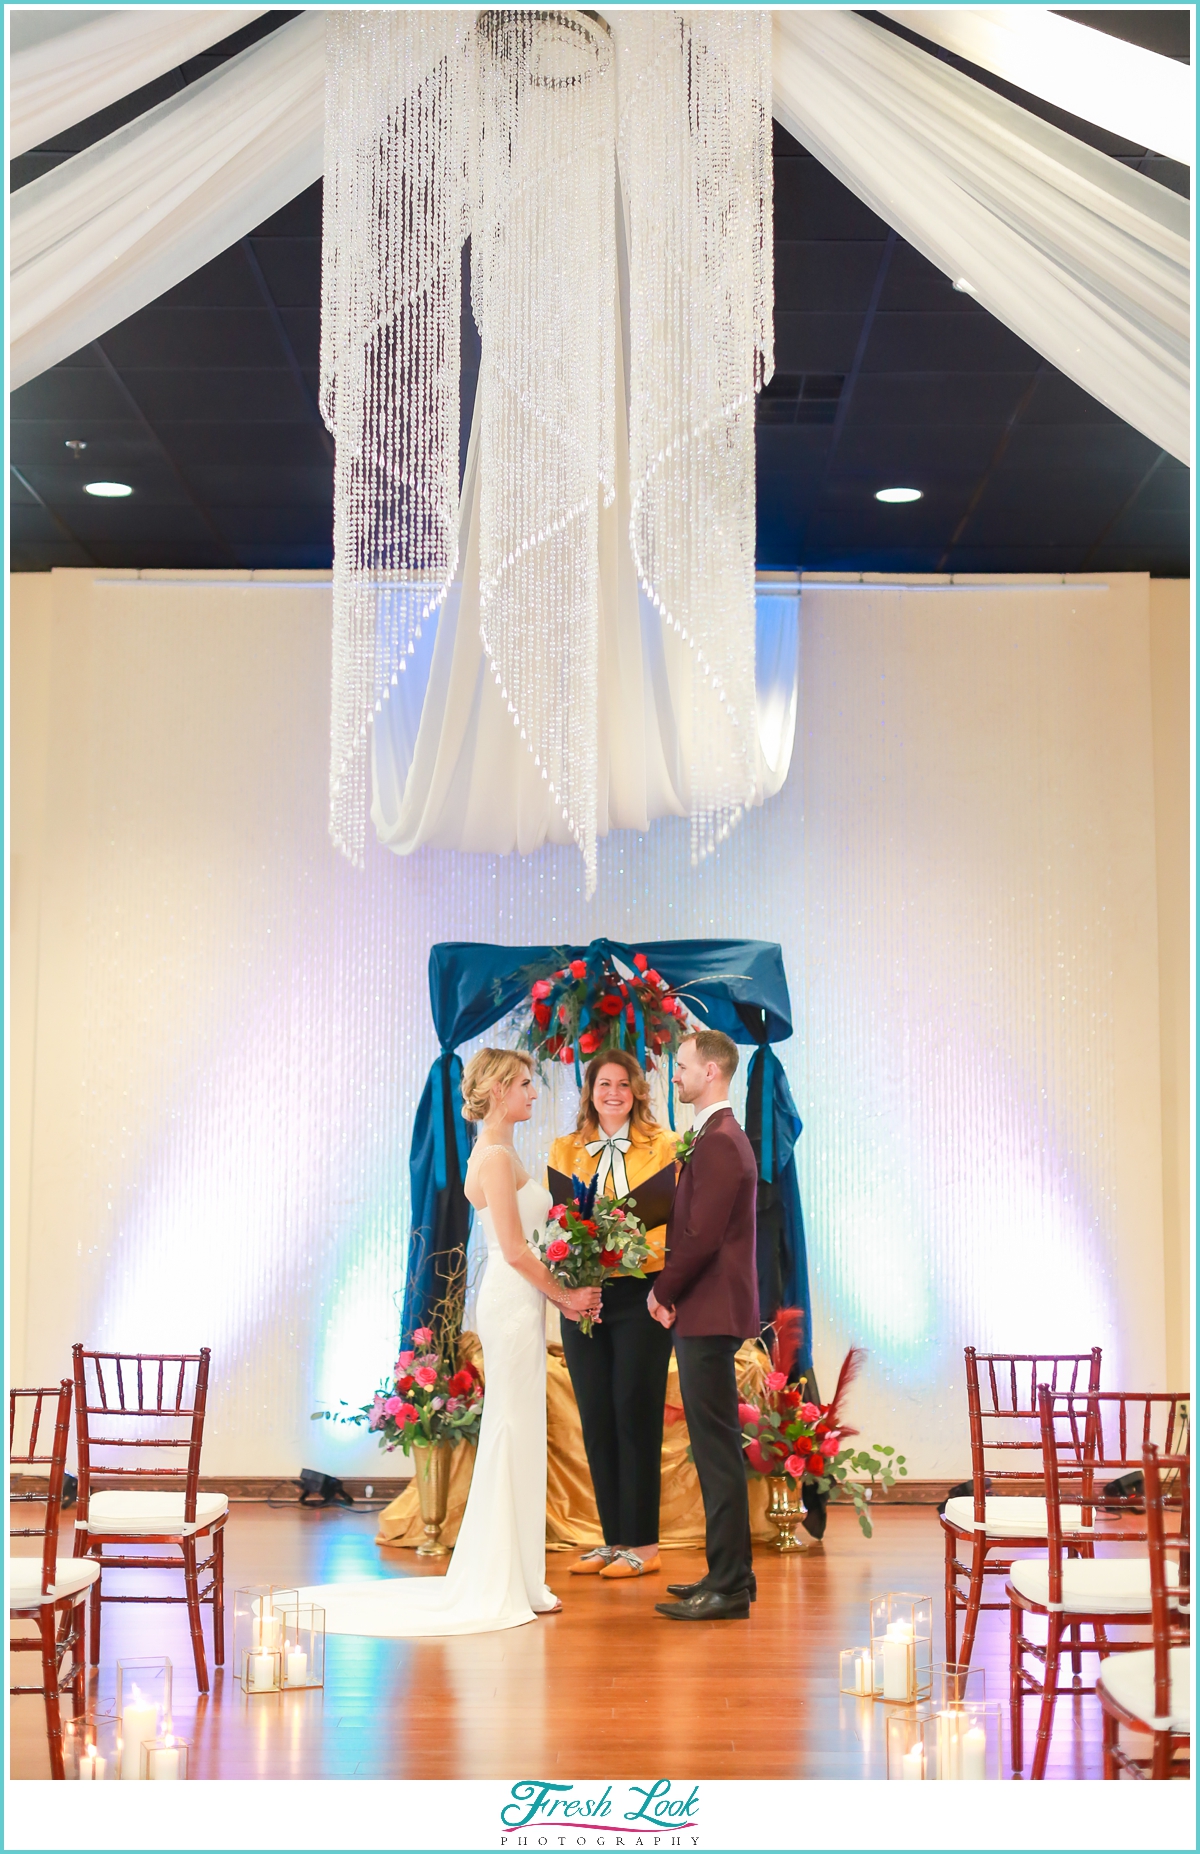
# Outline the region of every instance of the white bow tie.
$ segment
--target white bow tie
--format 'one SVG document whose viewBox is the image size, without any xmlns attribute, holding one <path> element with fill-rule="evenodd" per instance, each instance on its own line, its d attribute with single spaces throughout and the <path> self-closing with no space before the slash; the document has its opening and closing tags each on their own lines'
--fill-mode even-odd
<svg viewBox="0 0 1200 1854">
<path fill-rule="evenodd" d="M 598 1158 L 597 1172 L 600 1194 L 621 1197 L 627 1196 L 630 1189 L 625 1165 L 624 1154 L 629 1151 L 632 1143 L 630 1138 L 618 1136 L 606 1137 L 587 1143 L 585 1149 L 591 1155 Z M 605 1174 L 611 1182 L 611 1190 L 607 1192 L 603 1189 Z"/>
</svg>

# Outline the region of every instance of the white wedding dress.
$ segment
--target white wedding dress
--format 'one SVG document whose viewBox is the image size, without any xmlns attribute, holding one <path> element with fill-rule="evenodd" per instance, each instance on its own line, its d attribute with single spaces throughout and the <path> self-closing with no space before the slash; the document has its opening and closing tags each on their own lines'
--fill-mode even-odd
<svg viewBox="0 0 1200 1854">
<path fill-rule="evenodd" d="M 545 1583 L 546 1425 L 544 1296 L 504 1260 L 487 1208 L 477 1211 L 487 1238 L 487 1264 L 477 1303 L 477 1324 L 484 1355 L 485 1401 L 470 1494 L 446 1576 L 396 1577 L 310 1587 L 300 1592 L 300 1600 L 324 1607 L 328 1633 L 405 1637 L 464 1635 L 516 1627 L 558 1606 Z M 552 1199 L 544 1186 L 530 1178 L 516 1195 L 526 1241 L 544 1224 Z"/>
</svg>

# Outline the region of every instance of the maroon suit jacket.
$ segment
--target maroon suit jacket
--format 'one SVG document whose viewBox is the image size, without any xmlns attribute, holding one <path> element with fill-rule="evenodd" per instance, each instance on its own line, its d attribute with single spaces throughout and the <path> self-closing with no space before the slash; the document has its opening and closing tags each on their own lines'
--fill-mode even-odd
<svg viewBox="0 0 1200 1854">
<path fill-rule="evenodd" d="M 755 1253 L 757 1169 L 750 1141 L 728 1108 L 705 1122 L 679 1178 L 667 1229 L 665 1265 L 654 1281 L 655 1299 L 664 1307 L 676 1309 L 675 1333 L 682 1337 L 728 1335 L 744 1338 L 757 1337 L 760 1330 Z"/>
</svg>

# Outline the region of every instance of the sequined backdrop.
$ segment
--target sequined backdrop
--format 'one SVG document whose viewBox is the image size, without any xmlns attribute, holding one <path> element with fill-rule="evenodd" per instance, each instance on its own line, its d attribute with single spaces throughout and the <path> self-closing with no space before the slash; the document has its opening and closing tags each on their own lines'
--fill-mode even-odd
<svg viewBox="0 0 1200 1854">
<path fill-rule="evenodd" d="M 229 1473 L 397 1472 L 359 1433 L 308 1420 L 320 1403 L 364 1401 L 393 1357 L 406 1238 L 408 1129 L 434 1044 L 425 963 L 436 938 L 540 941 L 739 934 L 782 941 L 797 1031 L 780 1049 L 806 1126 L 799 1145 L 820 1369 L 830 1382 L 847 1343 L 871 1350 L 854 1413 L 868 1440 L 893 1440 L 922 1475 L 957 1472 L 967 1461 L 960 1388 L 962 1343 L 1027 1348 L 1103 1344 L 1115 1376 L 1156 1382 L 1163 1340 L 1154 858 L 1145 580 L 1061 587 L 808 590 L 803 597 L 798 741 L 788 786 L 697 871 L 685 820 L 602 844 L 598 894 L 586 904 L 578 854 L 551 850 L 524 861 L 428 852 L 404 862 L 370 845 L 364 874 L 333 853 L 326 833 L 329 661 L 328 585 L 56 574 L 40 895 L 26 1370 L 50 1382 L 77 1338 L 147 1349 L 211 1345 L 215 1362 L 206 1468 Z M 531 1161 L 572 1106 L 569 1088 L 524 1143 Z"/>
</svg>

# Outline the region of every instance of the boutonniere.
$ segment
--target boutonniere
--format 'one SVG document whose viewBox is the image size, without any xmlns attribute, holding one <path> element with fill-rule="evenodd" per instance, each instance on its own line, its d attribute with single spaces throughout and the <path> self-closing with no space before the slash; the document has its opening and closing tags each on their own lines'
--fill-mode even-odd
<svg viewBox="0 0 1200 1854">
<path fill-rule="evenodd" d="M 682 1134 L 676 1142 L 676 1159 L 681 1166 L 686 1166 L 693 1153 L 700 1135 L 699 1131 L 693 1128 Z"/>
</svg>

